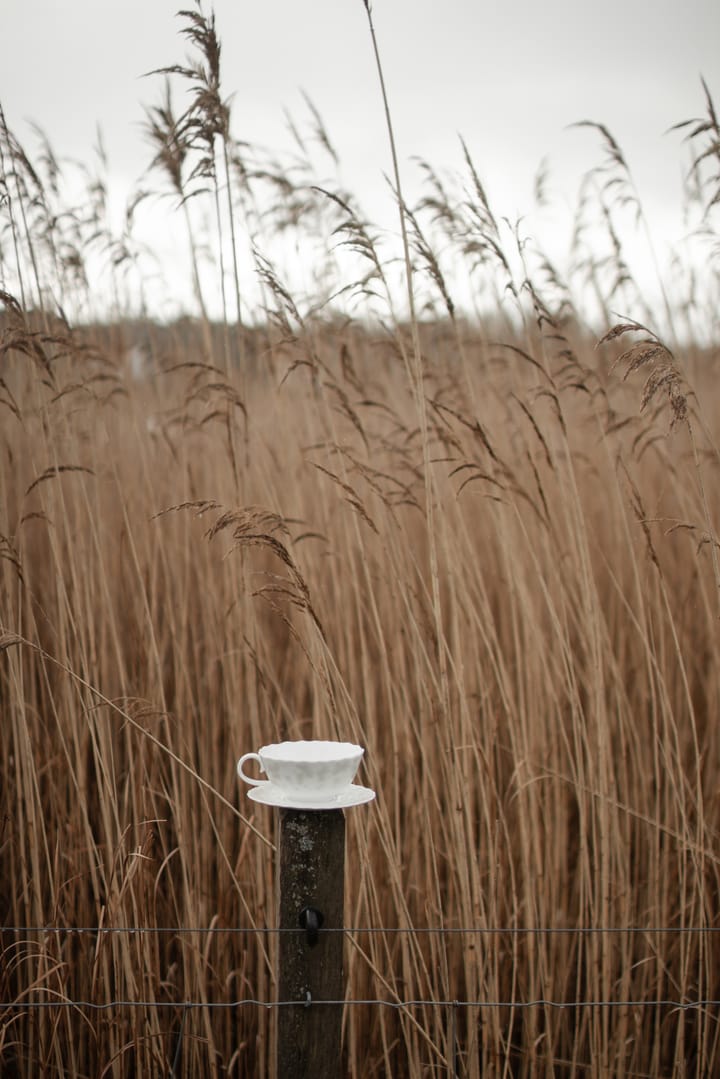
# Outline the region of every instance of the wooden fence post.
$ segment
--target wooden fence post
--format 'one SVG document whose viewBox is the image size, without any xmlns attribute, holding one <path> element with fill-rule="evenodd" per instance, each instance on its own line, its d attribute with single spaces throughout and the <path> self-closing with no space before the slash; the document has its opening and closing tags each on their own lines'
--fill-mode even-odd
<svg viewBox="0 0 720 1079">
<path fill-rule="evenodd" d="M 324 932 L 343 929 L 344 887 L 345 822 L 342 810 L 314 811 L 282 808 L 280 812 L 280 838 L 278 860 L 278 925 L 281 930 L 299 930 L 295 932 L 280 932 L 278 950 L 278 999 L 279 1003 L 277 1021 L 276 1079 L 337 1079 L 341 1074 L 341 1033 L 344 992 L 342 932 Z M 315 1004 L 323 1000 L 337 1001 L 337 1004 Z"/>
</svg>

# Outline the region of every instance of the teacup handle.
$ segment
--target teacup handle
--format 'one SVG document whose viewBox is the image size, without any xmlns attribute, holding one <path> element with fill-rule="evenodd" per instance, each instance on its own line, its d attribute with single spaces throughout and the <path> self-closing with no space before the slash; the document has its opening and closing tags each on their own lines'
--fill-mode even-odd
<svg viewBox="0 0 720 1079">
<path fill-rule="evenodd" d="M 243 770 L 243 763 L 252 759 L 257 761 L 261 771 L 264 771 L 260 756 L 254 752 L 250 752 L 243 755 L 238 762 L 237 767 L 237 773 L 247 784 L 254 785 L 260 785 L 267 782 L 266 780 L 259 780 L 247 775 Z"/>
</svg>

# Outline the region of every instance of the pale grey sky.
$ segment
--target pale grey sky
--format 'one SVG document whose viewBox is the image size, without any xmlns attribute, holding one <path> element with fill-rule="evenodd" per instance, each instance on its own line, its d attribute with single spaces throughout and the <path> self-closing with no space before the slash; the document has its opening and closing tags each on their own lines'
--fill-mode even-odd
<svg viewBox="0 0 720 1079">
<path fill-rule="evenodd" d="M 594 133 L 567 127 L 586 118 L 604 122 L 624 149 L 653 226 L 672 241 L 677 237 L 680 178 L 687 159 L 678 133 L 663 134 L 672 124 L 704 112 L 701 73 L 720 100 L 720 3 L 716 0 L 605 0 L 601 3 L 519 0 L 506 4 L 461 0 L 375 0 L 373 10 L 406 187 L 412 197 L 418 176 L 411 156 L 422 156 L 439 168 L 461 168 L 458 133 L 465 138 L 498 212 L 514 217 L 531 209 L 532 181 L 542 158 L 548 157 L 552 185 L 561 200 L 576 188 L 580 175 L 602 157 Z M 10 125 L 32 148 L 33 140 L 26 121 L 35 121 L 47 132 L 58 154 L 87 159 L 100 124 L 116 188 L 130 190 L 151 156 L 141 134 L 142 106 L 159 100 L 160 81 L 140 78 L 149 69 L 182 61 L 188 52 L 175 12 L 193 0 L 0 0 L 0 99 Z M 307 92 L 320 111 L 341 157 L 343 183 L 363 196 L 370 213 L 390 201 L 381 176 L 390 166 L 382 109 L 363 0 L 316 0 L 285 2 L 216 0 L 214 8 L 221 39 L 224 91 L 233 95 L 233 131 L 237 137 L 281 148 L 291 146 L 282 110 L 302 113 L 301 89 Z"/>
</svg>

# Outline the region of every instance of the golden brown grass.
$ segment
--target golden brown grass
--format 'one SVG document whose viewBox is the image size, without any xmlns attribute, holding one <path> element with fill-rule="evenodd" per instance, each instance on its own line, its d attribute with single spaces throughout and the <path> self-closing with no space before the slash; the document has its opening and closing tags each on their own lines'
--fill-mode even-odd
<svg viewBox="0 0 720 1079">
<path fill-rule="evenodd" d="M 272 318 L 255 330 L 209 324 L 143 328 L 156 373 L 134 382 L 121 365 L 121 351 L 135 332 L 126 324 L 74 328 L 52 315 L 39 279 L 59 268 L 16 209 L 32 183 L 5 129 L 5 188 L 14 192 L 13 230 L 38 256 L 22 263 L 24 303 L 4 292 L 1 334 L 0 669 L 0 1070 L 7 1075 L 267 1075 L 272 1063 L 271 1012 L 259 1006 L 183 1009 L 183 1002 L 226 1005 L 241 999 L 274 999 L 273 938 L 248 931 L 274 925 L 274 812 L 247 801 L 234 773 L 238 755 L 274 738 L 335 737 L 358 739 L 367 749 L 361 779 L 378 790 L 377 803 L 348 813 L 348 925 L 404 932 L 353 934 L 346 945 L 348 999 L 427 1002 L 407 1007 L 347 1006 L 344 1069 L 353 1077 L 458 1075 L 713 1075 L 720 1065 L 720 905 L 718 457 L 718 347 L 667 346 L 638 323 L 609 321 L 599 345 L 548 266 L 515 290 L 520 321 L 490 326 L 461 319 L 418 215 L 406 218 L 417 270 L 439 291 L 446 315 L 409 327 L 391 316 L 383 327 L 305 313 L 269 262 L 259 261 Z M 468 154 L 473 203 L 444 205 L 446 234 L 476 269 L 512 272 Z M 343 235 L 372 269 L 357 289 L 384 288 L 385 265 L 350 196 L 337 192 L 329 201 Z M 108 1001 L 147 1001 L 164 1007 L 101 1006 Z M 593 265 L 586 276 L 599 290 L 604 268 Z M 430 1002 L 476 1002 L 453 1011 Z M 410 933 L 428 927 L 472 933 Z"/>
<path fill-rule="evenodd" d="M 345 379 L 334 334 L 318 328 L 314 345 L 328 372 L 319 393 L 297 373 L 281 388 L 258 376 L 247 402 L 254 433 L 240 507 L 227 424 L 210 402 L 193 415 L 196 372 L 184 366 L 147 384 L 75 388 L 81 352 L 55 363 L 52 386 L 23 354 L 7 355 L 5 372 L 20 414 L 6 419 L 3 538 L 3 921 L 6 926 L 250 928 L 273 925 L 273 816 L 239 793 L 233 765 L 240 752 L 275 737 L 357 737 L 368 749 L 364 778 L 380 792 L 377 806 L 348 815 L 349 925 L 372 927 L 618 928 L 616 935 L 358 936 L 348 946 L 348 993 L 354 998 L 506 1000 L 685 1000 L 718 998 L 717 951 L 712 934 L 653 933 L 653 927 L 716 927 L 719 865 L 717 593 L 696 464 L 686 426 L 668 434 L 669 415 L 638 416 L 638 387 L 610 374 L 610 356 L 587 353 L 595 365 L 564 388 L 551 360 L 541 382 L 523 357 L 468 341 L 486 360 L 460 378 L 451 349 L 438 347 L 428 367 L 443 637 L 438 642 L 433 619 L 418 436 L 404 371 L 388 351 L 359 330 L 345 330 Z M 8 933 L 3 936 L 4 1001 L 273 999 L 269 941 L 230 933 L 92 936 Z M 475 1009 L 458 1017 L 461 1073 L 544 1070 L 552 1060 L 557 1073 L 708 1073 L 718 1053 L 716 1020 L 708 1008 L 679 1014 L 670 1007 L 557 1010 L 541 1006 L 529 1010 Z M 181 1011 L 18 1011 L 4 1013 L 2 1053 L 9 1069 L 91 1072 L 168 1069 L 176 1045 Z M 346 1036 L 350 1074 L 430 1074 L 448 1058 L 448 1017 L 440 1008 L 348 1010 Z M 192 1013 L 183 1026 L 182 1067 L 187 1075 L 230 1067 L 237 1074 L 263 1074 L 267 1067 L 269 1017 L 261 1008 Z M 707 489 L 718 464 L 700 448 Z M 715 393 L 706 355 L 696 375 Z M 449 680 L 444 697 L 438 655 L 442 648 Z"/>
</svg>

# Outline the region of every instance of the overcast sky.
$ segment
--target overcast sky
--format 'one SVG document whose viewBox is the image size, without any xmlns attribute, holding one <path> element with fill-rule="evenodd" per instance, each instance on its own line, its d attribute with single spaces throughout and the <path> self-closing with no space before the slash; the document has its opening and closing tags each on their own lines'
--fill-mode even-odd
<svg viewBox="0 0 720 1079">
<path fill-rule="evenodd" d="M 464 136 L 498 211 L 514 217 L 531 209 L 533 179 L 543 157 L 549 160 L 551 182 L 560 200 L 601 156 L 597 136 L 587 129 L 568 129 L 573 122 L 588 119 L 605 122 L 625 152 L 656 235 L 678 239 L 680 178 L 688 159 L 679 133 L 664 134 L 673 123 L 704 113 L 701 74 L 720 100 L 720 0 L 573 0 L 516 0 L 504 4 L 474 0 L 375 0 L 373 10 L 402 166 L 410 195 L 418 173 L 410 158 L 417 154 L 440 168 L 461 168 L 458 134 Z M 182 61 L 188 53 L 175 12 L 192 0 L 0 0 L 0 99 L 11 127 L 32 147 L 29 120 L 44 128 L 59 154 L 89 159 L 97 125 L 102 127 L 114 185 L 130 190 L 151 156 L 141 134 L 142 106 L 159 101 L 160 81 L 141 77 L 152 68 Z M 216 0 L 214 6 L 222 47 L 224 94 L 233 94 L 233 132 L 238 138 L 289 148 L 283 110 L 301 114 L 303 89 L 320 111 L 342 159 L 342 183 L 361 194 L 371 211 L 389 199 L 381 174 L 391 168 L 379 90 L 363 0 L 254 0 Z"/>
</svg>

